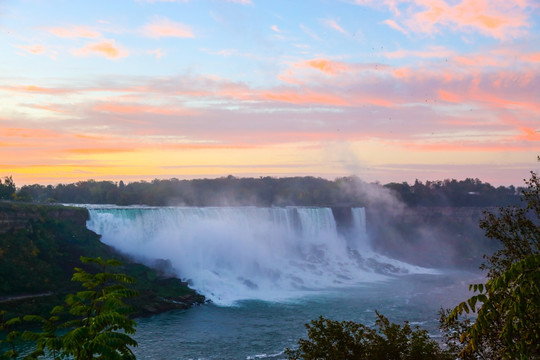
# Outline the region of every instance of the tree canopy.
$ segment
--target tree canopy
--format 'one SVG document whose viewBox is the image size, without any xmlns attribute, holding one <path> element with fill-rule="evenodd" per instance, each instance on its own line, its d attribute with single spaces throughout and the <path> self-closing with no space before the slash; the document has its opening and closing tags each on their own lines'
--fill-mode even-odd
<svg viewBox="0 0 540 360">
<path fill-rule="evenodd" d="M 487 236 L 501 242 L 504 247 L 491 256 L 486 256 L 486 262 L 482 265 L 482 269 L 488 270 L 488 281 L 484 284 L 471 284 L 471 289 L 477 294 L 455 307 L 448 315 L 447 323 L 457 322 L 460 315 L 471 312 L 478 314 L 475 321 L 464 329 L 459 340 L 465 345 L 460 349 L 459 356 L 464 359 L 481 357 L 486 352 L 497 358 L 508 359 L 535 359 L 540 358 L 540 298 L 540 178 L 532 171 L 530 180 L 526 181 L 528 186 L 523 192 L 523 199 L 526 203 L 525 207 L 515 207 L 501 208 L 498 214 L 488 212 L 480 225 L 486 232 Z"/>
</svg>

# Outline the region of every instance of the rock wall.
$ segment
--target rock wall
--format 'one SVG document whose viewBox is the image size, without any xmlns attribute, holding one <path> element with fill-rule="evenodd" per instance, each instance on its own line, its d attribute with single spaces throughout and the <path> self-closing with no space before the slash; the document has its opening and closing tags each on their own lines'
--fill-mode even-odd
<svg viewBox="0 0 540 360">
<path fill-rule="evenodd" d="M 79 226 L 86 227 L 86 221 L 90 218 L 87 209 L 83 208 L 73 207 L 58 205 L 34 205 L 21 203 L 5 202 L 0 202 L 0 234 L 4 234 L 13 231 L 24 230 L 31 231 L 32 227 L 32 222 L 37 222 L 44 221 L 45 218 L 56 220 L 69 221 Z"/>
<path fill-rule="evenodd" d="M 484 232 L 479 226 L 479 221 L 484 215 L 484 211 L 497 212 L 497 208 L 471 207 L 416 207 L 412 208 L 367 208 L 366 212 L 367 224 L 367 230 L 373 246 L 376 250 L 405 261 L 428 267 L 455 267 L 471 269 L 476 269 L 483 261 L 483 255 L 493 253 L 500 244 L 496 241 L 485 237 Z"/>
</svg>

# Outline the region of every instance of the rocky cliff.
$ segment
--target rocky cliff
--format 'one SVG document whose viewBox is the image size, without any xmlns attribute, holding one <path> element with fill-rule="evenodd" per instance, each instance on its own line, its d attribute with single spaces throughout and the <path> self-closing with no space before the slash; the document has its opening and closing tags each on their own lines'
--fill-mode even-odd
<svg viewBox="0 0 540 360">
<path fill-rule="evenodd" d="M 86 222 L 89 216 L 87 209 L 57 205 L 41 205 L 5 202 L 0 202 L 0 308 L 15 312 L 37 312 L 50 310 L 49 304 L 56 305 L 63 300 L 65 294 L 79 291 L 78 285 L 71 282 L 74 267 L 81 267 L 80 256 L 110 258 L 117 258 L 125 264 L 118 270 L 137 279 L 134 287 L 140 295 L 132 301 L 136 315 L 145 315 L 173 309 L 185 309 L 195 304 L 204 302 L 204 297 L 197 294 L 179 279 L 171 278 L 162 272 L 131 261 L 99 241 L 99 236 L 86 228 Z"/>
<path fill-rule="evenodd" d="M 70 207 L 58 205 L 37 205 L 20 203 L 6 202 L 0 202 L 0 234 L 4 234 L 9 232 L 23 230 L 30 231 L 32 228 L 32 223 L 42 221 L 46 218 L 58 221 L 64 220 L 72 222 L 76 226 L 86 227 L 86 222 L 89 216 L 88 211 L 84 208 Z"/>
<path fill-rule="evenodd" d="M 479 226 L 479 221 L 484 215 L 484 211 L 496 212 L 498 208 L 468 207 L 407 207 L 394 209 L 384 208 L 367 208 L 367 230 L 375 249 L 394 257 L 423 266 L 436 267 L 457 267 L 471 269 L 477 269 L 482 262 L 484 254 L 490 254 L 498 248 L 498 242 L 485 237 L 483 230 Z"/>
</svg>

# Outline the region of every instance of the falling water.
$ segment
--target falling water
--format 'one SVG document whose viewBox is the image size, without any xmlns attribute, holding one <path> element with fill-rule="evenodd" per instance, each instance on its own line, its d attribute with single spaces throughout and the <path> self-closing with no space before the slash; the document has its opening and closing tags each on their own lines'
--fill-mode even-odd
<svg viewBox="0 0 540 360">
<path fill-rule="evenodd" d="M 190 282 L 191 286 L 218 305 L 230 305 L 240 300 L 253 299 L 272 301 L 283 301 L 339 287 L 349 287 L 360 283 L 379 281 L 393 275 L 421 273 L 429 273 L 430 270 L 410 265 L 372 252 L 366 233 L 365 209 L 361 208 L 351 208 L 351 220 L 346 231 L 340 231 L 331 208 L 291 207 L 282 208 L 238 207 L 112 207 L 88 206 L 90 215 L 87 227 L 102 236 L 102 241 L 135 258 L 149 263 L 157 259 L 169 260 L 177 276 Z"/>
</svg>

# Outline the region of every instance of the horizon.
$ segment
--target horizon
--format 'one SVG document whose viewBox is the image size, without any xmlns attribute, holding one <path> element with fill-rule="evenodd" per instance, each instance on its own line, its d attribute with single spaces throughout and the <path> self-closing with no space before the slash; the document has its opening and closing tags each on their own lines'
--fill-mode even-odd
<svg viewBox="0 0 540 360">
<path fill-rule="evenodd" d="M 416 179 L 412 181 L 399 181 L 381 182 L 377 180 L 373 181 L 367 181 L 355 175 L 341 176 L 333 178 L 328 178 L 317 176 L 306 175 L 276 176 L 264 175 L 266 176 L 246 176 L 241 177 L 230 174 L 216 177 L 203 177 L 185 178 L 181 179 L 176 177 L 166 178 L 140 179 L 129 180 L 123 179 L 114 180 L 106 179 L 84 179 L 73 182 L 53 183 L 36 183 L 19 185 L 15 182 L 17 190 L 19 190 L 25 186 L 39 185 L 45 187 L 50 185 L 54 187 L 61 185 L 68 185 L 87 182 L 108 182 L 118 186 L 121 181 L 126 185 L 133 183 L 150 183 L 155 180 L 160 181 L 170 181 L 174 180 L 181 181 L 214 180 L 225 179 L 232 176 L 234 178 L 239 180 L 250 179 L 254 179 L 256 180 L 268 177 L 278 180 L 292 178 L 304 178 L 311 177 L 325 180 L 330 182 L 334 182 L 340 179 L 347 178 L 355 178 L 364 183 L 374 185 L 384 186 L 393 183 L 397 183 L 399 184 L 406 183 L 411 186 L 417 181 L 423 184 L 440 182 L 443 182 L 447 180 L 455 180 L 458 182 L 464 181 L 469 179 L 478 180 L 483 184 L 491 185 L 495 188 L 502 186 L 508 188 L 512 186 L 517 189 L 525 187 L 524 180 L 522 184 L 496 185 L 484 180 L 470 177 L 462 178 L 430 179 Z"/>
<path fill-rule="evenodd" d="M 177 178 L 181 180 L 234 176 L 239 178 L 312 176 L 330 180 L 353 175 L 366 182 L 419 182 L 472 178 L 496 186 L 522 186 L 530 171 L 540 172 L 540 101 L 540 4 L 534 0 L 345 0 L 300 2 L 256 0 L 169 0 L 65 1 L 18 0 L 0 3 L 0 43 L 4 51 L 0 65 L 0 178 L 11 176 L 18 187 L 34 184 L 53 185 L 89 180 L 127 182 Z"/>
</svg>

